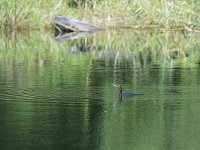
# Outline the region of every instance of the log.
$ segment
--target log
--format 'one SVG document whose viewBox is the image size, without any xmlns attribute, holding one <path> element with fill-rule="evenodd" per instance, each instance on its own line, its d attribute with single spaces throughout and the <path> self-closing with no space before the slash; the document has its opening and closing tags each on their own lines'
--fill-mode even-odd
<svg viewBox="0 0 200 150">
<path fill-rule="evenodd" d="M 98 26 L 91 24 L 81 21 L 74 19 L 69 18 L 61 16 L 56 16 L 55 19 L 56 28 L 60 31 L 58 32 L 82 32 L 99 31 L 104 30 L 104 29 Z"/>
</svg>

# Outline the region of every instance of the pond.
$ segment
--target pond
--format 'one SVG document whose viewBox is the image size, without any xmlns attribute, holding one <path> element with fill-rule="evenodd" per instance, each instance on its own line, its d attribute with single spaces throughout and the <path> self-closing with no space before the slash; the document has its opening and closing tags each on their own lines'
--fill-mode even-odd
<svg viewBox="0 0 200 150">
<path fill-rule="evenodd" d="M 200 34 L 191 32 L 169 32 L 120 30 L 122 31 L 105 31 L 94 35 L 66 41 L 59 40 L 50 33 L 42 34 L 38 32 L 5 34 L 0 34 L 0 138 L 0 150 L 7 150 L 20 149 L 29 150 L 42 150 L 46 149 L 51 150 L 65 149 L 76 150 L 141 150 L 198 150 L 200 146 L 200 92 Z M 118 105 L 115 105 L 119 98 L 117 90 L 112 84 L 121 84 L 124 92 L 144 94 L 141 96 L 123 97 Z"/>
</svg>

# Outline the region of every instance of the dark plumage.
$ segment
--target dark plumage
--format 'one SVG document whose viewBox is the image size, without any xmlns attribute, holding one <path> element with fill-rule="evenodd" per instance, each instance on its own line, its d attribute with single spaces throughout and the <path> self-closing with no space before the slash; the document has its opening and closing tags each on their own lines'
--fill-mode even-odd
<svg viewBox="0 0 200 150">
<path fill-rule="evenodd" d="M 113 84 L 113 87 L 114 85 L 117 89 L 118 88 L 119 97 L 120 96 L 128 97 L 131 96 L 142 96 L 143 94 L 127 93 L 123 93 L 122 90 L 123 92 L 122 87 L 121 85 L 117 85 Z"/>
</svg>

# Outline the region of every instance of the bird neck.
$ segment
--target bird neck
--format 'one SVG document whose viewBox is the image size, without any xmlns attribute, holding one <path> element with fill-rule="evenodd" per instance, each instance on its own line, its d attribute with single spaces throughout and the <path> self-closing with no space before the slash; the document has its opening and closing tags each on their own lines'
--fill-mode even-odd
<svg viewBox="0 0 200 150">
<path fill-rule="evenodd" d="M 119 87 L 119 96 L 122 96 L 122 87 Z"/>
</svg>

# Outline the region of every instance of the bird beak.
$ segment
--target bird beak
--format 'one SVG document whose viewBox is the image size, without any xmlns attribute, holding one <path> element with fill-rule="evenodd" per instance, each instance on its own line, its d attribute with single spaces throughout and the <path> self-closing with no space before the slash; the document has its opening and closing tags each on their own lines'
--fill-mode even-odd
<svg viewBox="0 0 200 150">
<path fill-rule="evenodd" d="M 118 88 L 118 86 L 114 84 L 113 85 L 113 86 Z"/>
<path fill-rule="evenodd" d="M 113 84 L 113 86 L 117 88 L 121 88 L 121 85 L 117 85 Z"/>
</svg>

